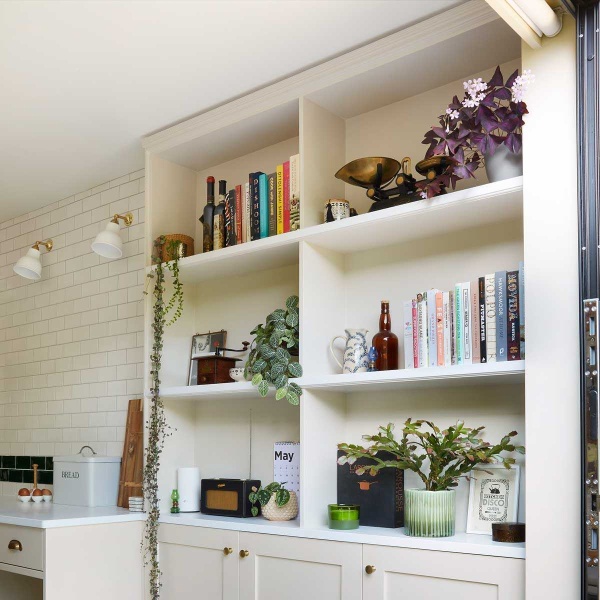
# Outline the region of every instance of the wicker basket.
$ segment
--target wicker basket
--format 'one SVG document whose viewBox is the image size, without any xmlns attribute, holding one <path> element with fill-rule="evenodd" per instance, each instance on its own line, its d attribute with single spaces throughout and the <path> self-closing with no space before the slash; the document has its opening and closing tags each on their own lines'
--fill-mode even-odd
<svg viewBox="0 0 600 600">
<path fill-rule="evenodd" d="M 175 252 L 181 258 L 194 255 L 194 238 L 183 234 L 167 234 L 156 239 L 154 243 L 154 255 L 160 257 L 161 262 L 167 262 L 175 258 Z"/>
<path fill-rule="evenodd" d="M 298 514 L 298 500 L 295 492 L 290 492 L 290 498 L 287 504 L 283 506 L 278 506 L 275 500 L 275 494 L 272 494 L 271 498 L 267 504 L 261 508 L 262 514 L 267 520 L 274 521 L 286 521 L 295 519 Z"/>
</svg>

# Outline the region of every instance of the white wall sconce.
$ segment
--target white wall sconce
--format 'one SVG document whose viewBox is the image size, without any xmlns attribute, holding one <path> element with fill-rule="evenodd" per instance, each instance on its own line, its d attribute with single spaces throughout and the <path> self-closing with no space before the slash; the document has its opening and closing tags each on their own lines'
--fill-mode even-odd
<svg viewBox="0 0 600 600">
<path fill-rule="evenodd" d="M 17 274 L 27 279 L 34 280 L 38 280 L 41 278 L 42 268 L 39 246 L 41 245 L 45 247 L 47 251 L 51 251 L 53 247 L 53 242 L 51 238 L 43 241 L 36 241 L 35 243 L 24 256 L 20 258 L 14 266 L 13 271 Z"/>
<path fill-rule="evenodd" d="M 115 214 L 104 230 L 99 232 L 91 246 L 91 249 L 100 256 L 110 259 L 114 259 L 121 258 L 123 254 L 122 248 L 123 244 L 120 235 L 119 219 L 123 220 L 126 227 L 130 227 L 133 222 L 133 216 L 131 212 L 123 215 Z"/>
</svg>

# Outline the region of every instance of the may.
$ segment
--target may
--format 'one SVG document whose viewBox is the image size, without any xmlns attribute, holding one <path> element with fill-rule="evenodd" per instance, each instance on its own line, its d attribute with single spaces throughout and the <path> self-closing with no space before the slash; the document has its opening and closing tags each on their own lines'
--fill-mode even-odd
<svg viewBox="0 0 600 600">
<path fill-rule="evenodd" d="M 287 453 L 280 451 L 276 451 L 275 454 L 275 459 L 278 460 L 283 460 L 291 463 L 293 459 L 294 455 L 294 453 Z"/>
</svg>

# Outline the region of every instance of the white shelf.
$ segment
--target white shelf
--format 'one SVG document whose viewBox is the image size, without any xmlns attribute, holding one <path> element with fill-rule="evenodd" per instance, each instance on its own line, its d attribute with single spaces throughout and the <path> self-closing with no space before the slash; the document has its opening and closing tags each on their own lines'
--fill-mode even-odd
<svg viewBox="0 0 600 600">
<path fill-rule="evenodd" d="M 196 283 L 208 280 L 242 275 L 251 272 L 267 270 L 298 263 L 300 242 L 306 242 L 345 254 L 349 254 L 429 238 L 440 235 L 512 220 L 522 217 L 523 212 L 522 193 L 523 189 L 522 176 L 449 193 L 432 199 L 415 201 L 409 204 L 364 214 L 337 222 L 318 225 L 300 230 L 204 254 L 199 254 L 180 260 L 180 278 L 183 283 Z"/>
<path fill-rule="evenodd" d="M 525 361 L 507 362 L 412 369 L 366 373 L 308 376 L 295 380 L 305 391 L 318 389 L 348 393 L 355 393 L 369 391 L 389 391 L 405 389 L 474 385 L 518 384 L 524 383 Z M 260 397 L 256 388 L 249 382 L 237 382 L 233 383 L 191 386 L 166 387 L 161 389 L 161 398 L 197 401 L 219 401 L 227 398 L 238 399 L 255 399 Z M 273 396 L 272 389 L 268 396 Z"/>
<path fill-rule="evenodd" d="M 194 513 L 181 514 L 163 514 L 160 519 L 160 523 L 240 531 L 247 532 L 346 542 L 458 553 L 525 559 L 525 543 L 507 544 L 492 541 L 491 536 L 460 533 L 448 538 L 418 538 L 405 535 L 403 528 L 395 529 L 368 527 L 361 527 L 352 531 L 339 531 L 326 528 L 301 528 L 298 520 L 282 522 L 267 521 L 261 517 L 244 519 L 233 517 L 218 517 Z"/>
</svg>

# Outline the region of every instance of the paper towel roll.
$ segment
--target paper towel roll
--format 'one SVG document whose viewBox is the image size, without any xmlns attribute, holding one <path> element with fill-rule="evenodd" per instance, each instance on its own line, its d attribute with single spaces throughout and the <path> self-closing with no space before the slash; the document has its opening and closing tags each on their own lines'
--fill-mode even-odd
<svg viewBox="0 0 600 600">
<path fill-rule="evenodd" d="M 180 512 L 200 512 L 200 506 L 201 482 L 199 468 L 193 467 L 187 468 L 179 468 L 177 471 L 177 479 L 179 495 L 180 497 L 179 502 Z"/>
</svg>

